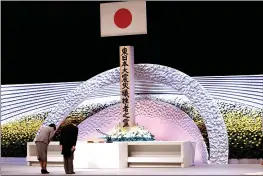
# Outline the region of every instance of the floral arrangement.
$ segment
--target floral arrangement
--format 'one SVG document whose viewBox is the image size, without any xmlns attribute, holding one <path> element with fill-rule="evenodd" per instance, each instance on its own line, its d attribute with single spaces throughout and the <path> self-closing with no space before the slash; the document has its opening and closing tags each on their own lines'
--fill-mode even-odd
<svg viewBox="0 0 263 176">
<path fill-rule="evenodd" d="M 242 104 L 234 103 L 230 103 L 222 102 L 218 101 L 219 107 L 224 119 L 228 133 L 229 139 L 229 158 L 237 159 L 246 158 L 263 158 L 263 144 L 262 123 L 263 109 L 253 108 Z"/>
<path fill-rule="evenodd" d="M 27 146 L 27 142 L 31 142 L 33 141 L 37 131 L 40 127 L 41 126 L 46 115 L 47 114 L 36 114 L 34 115 L 29 115 L 17 120 L 1 125 L 1 156 L 4 157 L 24 157 L 26 156 Z"/>
<path fill-rule="evenodd" d="M 240 113 L 226 113 L 224 118 L 228 133 L 229 139 L 229 157 L 238 159 L 243 158 L 263 158 L 263 136 L 261 127 L 262 123 L 261 116 L 258 116 L 253 118 L 248 116 L 249 115 L 244 115 Z"/>
<path fill-rule="evenodd" d="M 118 126 L 116 126 L 111 132 L 110 130 L 109 137 L 110 137 L 112 141 L 153 141 L 155 140 L 154 137 L 148 130 L 144 129 L 144 127 L 136 125 L 130 128 L 125 128 Z"/>
<path fill-rule="evenodd" d="M 263 146 L 262 123 L 262 118 L 263 114 L 262 109 L 257 109 L 246 106 L 241 106 L 237 104 L 232 104 L 225 102 L 218 102 L 219 108 L 223 116 L 227 128 L 229 139 L 229 158 L 263 158 Z M 43 113 L 28 115 L 22 117 L 12 122 L 8 122 L 1 125 L 1 149 L 2 157 L 26 157 L 26 143 L 33 140 L 37 131 L 49 113 L 48 113 Z M 109 133 L 113 141 L 150 141 L 154 140 L 154 136 L 144 128 L 137 125 L 129 129 L 116 127 Z M 172 104 L 178 106 L 193 119 L 203 136 L 208 148 L 209 153 L 209 142 L 206 127 L 199 113 L 190 104 L 184 103 L 182 104 Z M 77 120 L 80 122 L 84 120 L 93 114 L 109 106 L 101 105 L 100 107 L 86 106 L 77 109 L 71 112 L 67 119 L 61 124 L 62 126 L 71 123 L 72 119 Z M 59 140 L 59 128 L 54 140 Z"/>
</svg>

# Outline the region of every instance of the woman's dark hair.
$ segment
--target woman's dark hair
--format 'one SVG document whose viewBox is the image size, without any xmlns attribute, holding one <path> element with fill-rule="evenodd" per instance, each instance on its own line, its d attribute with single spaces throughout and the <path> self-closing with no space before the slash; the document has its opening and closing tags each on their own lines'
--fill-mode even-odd
<svg viewBox="0 0 263 176">
<path fill-rule="evenodd" d="M 49 127 L 53 127 L 54 129 L 55 131 L 56 129 L 56 125 L 54 124 L 50 124 Z"/>
</svg>

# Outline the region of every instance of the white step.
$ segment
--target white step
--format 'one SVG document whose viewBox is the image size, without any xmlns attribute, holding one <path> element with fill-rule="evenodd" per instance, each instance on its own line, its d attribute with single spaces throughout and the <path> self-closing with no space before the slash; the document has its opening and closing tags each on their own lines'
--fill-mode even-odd
<svg viewBox="0 0 263 176">
<path fill-rule="evenodd" d="M 180 157 L 128 157 L 128 163 L 182 163 L 183 161 L 184 160 Z"/>
<path fill-rule="evenodd" d="M 47 160 L 49 161 L 47 162 L 63 162 L 63 156 L 62 155 L 60 156 L 48 156 Z M 37 156 L 27 156 L 26 161 L 29 162 L 38 162 Z"/>
</svg>

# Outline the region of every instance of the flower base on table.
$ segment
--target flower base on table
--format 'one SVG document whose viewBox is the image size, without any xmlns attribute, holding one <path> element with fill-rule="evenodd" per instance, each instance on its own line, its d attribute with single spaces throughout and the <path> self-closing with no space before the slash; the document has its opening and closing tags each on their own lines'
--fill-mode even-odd
<svg viewBox="0 0 263 176">
<path fill-rule="evenodd" d="M 125 128 L 117 126 L 109 133 L 109 136 L 113 142 L 116 141 L 153 141 L 155 140 L 154 137 L 148 130 L 144 129 L 144 127 L 140 126 L 134 126 L 129 128 Z"/>
</svg>

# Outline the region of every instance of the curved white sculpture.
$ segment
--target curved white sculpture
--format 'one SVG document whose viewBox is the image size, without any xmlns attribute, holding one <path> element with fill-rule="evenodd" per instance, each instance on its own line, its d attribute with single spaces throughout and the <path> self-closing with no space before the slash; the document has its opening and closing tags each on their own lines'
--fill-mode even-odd
<svg viewBox="0 0 263 176">
<path fill-rule="evenodd" d="M 204 119 L 205 124 L 207 129 L 209 139 L 210 151 L 210 162 L 213 164 L 228 164 L 228 139 L 226 127 L 222 116 L 215 102 L 212 98 L 207 92 L 199 83 L 189 76 L 175 69 L 168 67 L 159 65 L 149 64 L 136 64 L 134 70 L 136 79 L 144 79 L 162 83 L 170 86 L 178 91 L 184 95 L 190 100 L 200 113 Z M 96 91 L 97 91 L 108 85 L 119 82 L 120 80 L 120 75 L 119 68 L 115 68 L 108 71 L 102 73 L 92 78 L 81 84 L 73 91 L 63 98 L 56 108 L 53 109 L 45 121 L 44 125 L 51 123 L 55 123 L 58 127 L 70 112 L 77 107 L 80 103 L 86 99 Z"/>
</svg>

